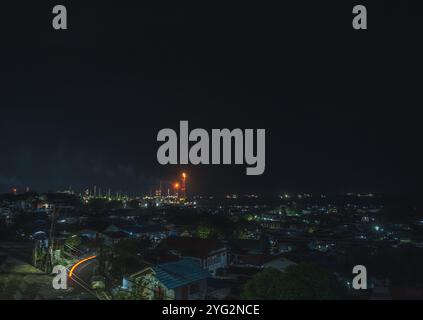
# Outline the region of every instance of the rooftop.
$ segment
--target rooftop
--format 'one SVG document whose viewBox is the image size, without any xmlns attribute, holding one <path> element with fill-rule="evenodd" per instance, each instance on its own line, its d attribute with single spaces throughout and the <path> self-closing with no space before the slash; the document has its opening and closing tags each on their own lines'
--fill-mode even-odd
<svg viewBox="0 0 423 320">
<path fill-rule="evenodd" d="M 182 256 L 197 257 L 202 258 L 206 257 L 210 252 L 224 248 L 222 241 L 211 239 L 207 239 L 188 237 L 169 237 L 162 242 L 161 246 L 170 250 L 178 251 Z"/>
<path fill-rule="evenodd" d="M 197 281 L 206 279 L 210 276 L 209 273 L 196 263 L 189 259 L 184 259 L 175 262 L 171 262 L 157 265 L 151 268 L 155 273 L 158 280 L 165 286 L 170 289 L 180 287 Z"/>
</svg>

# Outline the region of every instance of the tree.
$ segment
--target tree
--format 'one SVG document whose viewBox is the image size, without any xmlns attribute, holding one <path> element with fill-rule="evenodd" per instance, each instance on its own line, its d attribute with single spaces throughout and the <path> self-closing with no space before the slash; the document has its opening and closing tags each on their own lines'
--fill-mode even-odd
<svg viewBox="0 0 423 320">
<path fill-rule="evenodd" d="M 197 229 L 197 233 L 200 238 L 205 239 L 217 239 L 219 235 L 217 231 L 213 226 L 205 225 L 200 225 Z"/>
<path fill-rule="evenodd" d="M 72 248 L 77 248 L 82 243 L 82 239 L 81 237 L 77 235 L 73 235 L 73 236 L 67 239 L 66 238 L 65 244 L 71 247 Z"/>
<path fill-rule="evenodd" d="M 283 286 L 281 282 L 284 275 L 279 271 L 273 268 L 268 268 L 258 273 L 250 280 L 246 284 L 243 290 L 241 297 L 244 299 L 280 299 L 282 295 L 282 290 Z"/>
<path fill-rule="evenodd" d="M 116 210 L 124 208 L 123 202 L 119 200 L 110 200 L 112 201 L 108 201 L 105 205 L 106 210 Z"/>
<path fill-rule="evenodd" d="M 133 298 L 130 292 L 121 290 L 114 295 L 114 300 L 132 300 Z"/>
<path fill-rule="evenodd" d="M 105 210 L 107 206 L 107 200 L 98 198 L 98 199 L 91 199 L 87 206 L 90 213 L 97 215 L 102 214 Z"/>
<path fill-rule="evenodd" d="M 346 298 L 347 289 L 341 285 L 333 274 L 313 265 L 304 263 L 296 265 L 290 266 L 283 272 L 277 270 L 272 268 L 268 268 L 260 272 L 247 282 L 242 293 L 242 298 L 247 299 L 270 299 L 274 300 L 283 299 L 339 299 Z"/>
<path fill-rule="evenodd" d="M 111 273 L 114 275 L 118 275 L 125 274 L 131 266 L 137 266 L 141 261 L 139 254 L 144 251 L 148 250 L 152 246 L 152 242 L 147 238 L 139 238 L 137 239 L 130 239 L 122 241 L 116 244 L 113 249 L 113 256 L 111 268 Z"/>
<path fill-rule="evenodd" d="M 140 208 L 140 204 L 139 200 L 134 200 L 136 199 L 129 201 L 127 205 L 128 205 L 129 208 L 134 209 L 138 209 Z"/>
<path fill-rule="evenodd" d="M 149 280 L 144 276 L 143 276 L 136 279 L 135 280 L 133 284 L 134 288 L 133 289 L 132 297 L 136 300 L 148 300 L 151 294 L 149 284 Z"/>
<path fill-rule="evenodd" d="M 227 217 L 219 216 L 206 215 L 202 216 L 202 220 L 199 224 L 197 231 L 199 237 L 204 238 L 212 238 L 216 239 L 217 238 L 228 237 L 232 236 L 235 229 L 236 225 L 232 220 Z"/>
</svg>

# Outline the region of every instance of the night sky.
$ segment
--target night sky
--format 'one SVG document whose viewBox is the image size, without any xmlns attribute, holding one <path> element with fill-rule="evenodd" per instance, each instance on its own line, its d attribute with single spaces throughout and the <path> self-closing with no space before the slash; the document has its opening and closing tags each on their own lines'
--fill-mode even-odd
<svg viewBox="0 0 423 320">
<path fill-rule="evenodd" d="M 41 192 L 72 186 L 75 190 L 95 186 L 134 193 L 147 192 L 158 180 L 171 181 L 185 168 L 190 174 L 190 190 L 194 193 L 308 191 L 318 192 L 373 191 L 419 192 L 423 175 L 421 149 L 422 125 L 421 12 L 408 1 L 276 1 L 277 5 L 241 1 L 232 4 L 200 1 L 185 2 L 179 1 L 24 1 L 0 5 L 1 60 L 0 65 L 0 192 L 7 192 L 12 186 L 27 187 Z M 200 166 L 196 167 L 160 166 L 156 159 L 158 131 L 163 128 L 178 128 L 180 120 L 189 120 L 191 128 L 266 128 L 266 171 L 261 177 L 245 176 L 245 166 Z M 351 25 L 354 4 L 366 4 L 369 12 L 369 31 L 354 31 Z M 55 4 L 67 5 L 69 30 L 56 32 L 51 26 L 52 9 Z"/>
</svg>

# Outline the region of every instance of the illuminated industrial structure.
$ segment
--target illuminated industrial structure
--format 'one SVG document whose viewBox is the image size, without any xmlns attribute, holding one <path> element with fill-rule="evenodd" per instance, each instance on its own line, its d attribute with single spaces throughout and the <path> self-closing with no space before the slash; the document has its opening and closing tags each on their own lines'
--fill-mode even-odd
<svg viewBox="0 0 423 320">
<path fill-rule="evenodd" d="M 186 180 L 187 176 L 185 172 L 183 172 L 182 175 L 182 191 L 183 199 L 186 199 Z"/>
<path fill-rule="evenodd" d="M 176 182 L 174 185 L 175 193 L 175 195 L 178 199 L 179 195 L 179 192 L 180 184 Z"/>
</svg>

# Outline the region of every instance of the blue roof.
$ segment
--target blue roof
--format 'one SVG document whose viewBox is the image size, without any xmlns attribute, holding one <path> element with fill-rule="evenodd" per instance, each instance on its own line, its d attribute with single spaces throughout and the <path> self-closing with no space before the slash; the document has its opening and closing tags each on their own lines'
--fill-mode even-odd
<svg viewBox="0 0 423 320">
<path fill-rule="evenodd" d="M 156 274 L 157 279 L 166 287 L 169 289 L 173 289 L 182 286 L 201 280 L 206 279 L 210 276 L 208 271 L 203 269 L 200 265 L 189 259 L 184 259 L 175 262 L 171 262 L 157 265 L 152 268 Z"/>
</svg>

